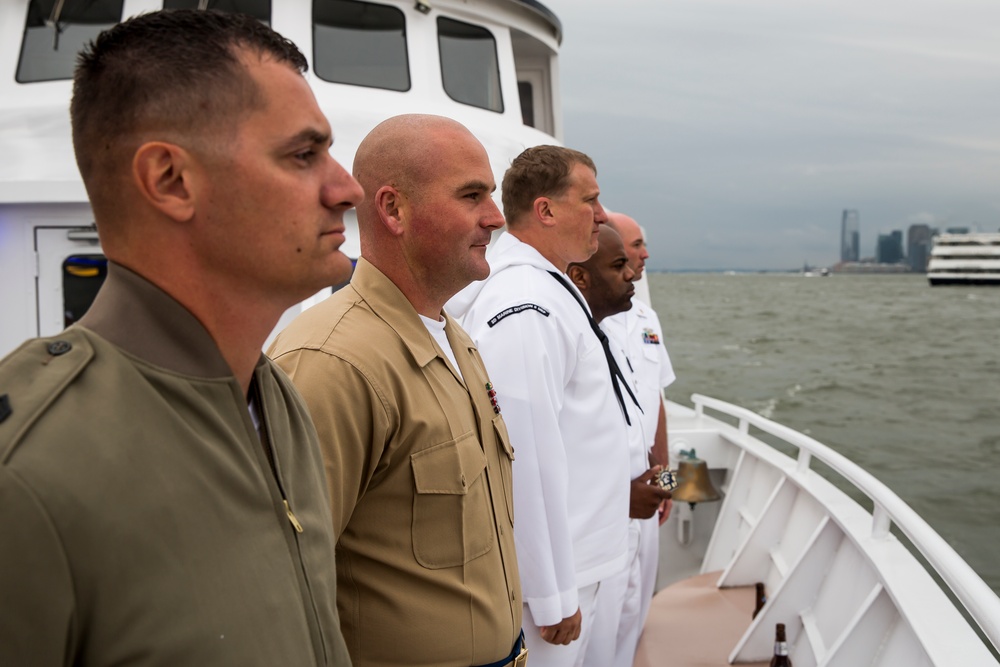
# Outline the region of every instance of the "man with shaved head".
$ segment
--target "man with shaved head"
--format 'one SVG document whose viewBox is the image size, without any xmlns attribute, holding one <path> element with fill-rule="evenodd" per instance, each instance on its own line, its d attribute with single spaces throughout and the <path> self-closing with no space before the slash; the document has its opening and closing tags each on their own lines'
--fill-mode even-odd
<svg viewBox="0 0 1000 667">
<path fill-rule="evenodd" d="M 607 318 L 603 323 L 611 338 L 617 342 L 628 360 L 626 371 L 643 411 L 642 421 L 649 466 L 668 466 L 668 456 L 666 413 L 661 391 L 675 380 L 658 315 L 648 304 L 633 296 L 632 308 Z M 640 570 L 640 580 L 631 583 L 629 596 L 639 601 L 637 621 L 622 625 L 618 643 L 624 653 L 630 656 L 638 642 L 639 633 L 647 613 L 654 589 L 659 558 L 659 527 L 669 517 L 670 501 L 666 499 L 660 508 L 659 517 L 653 516 L 639 521 L 641 528 L 638 557 Z M 609 213 L 609 227 L 613 227 L 621 237 L 628 260 L 637 281 L 642 275 L 648 254 L 642 228 L 633 218 L 621 213 Z M 641 460 L 633 460 L 632 474 L 634 478 L 646 467 Z"/>
<path fill-rule="evenodd" d="M 404 115 L 382 122 L 362 141 L 355 158 L 354 173 L 366 192 L 357 210 L 362 255 L 349 285 L 296 319 L 275 341 L 269 353 L 287 371 L 310 407 L 325 456 L 337 545 L 338 611 L 354 665 L 422 665 L 451 666 L 523 664 L 521 595 L 514 549 L 511 471 L 513 453 L 489 377 L 471 339 L 443 310 L 444 303 L 464 286 L 489 274 L 485 253 L 492 232 L 504 223 L 491 195 L 496 186 L 485 149 L 462 124 L 438 116 Z"/>
</svg>

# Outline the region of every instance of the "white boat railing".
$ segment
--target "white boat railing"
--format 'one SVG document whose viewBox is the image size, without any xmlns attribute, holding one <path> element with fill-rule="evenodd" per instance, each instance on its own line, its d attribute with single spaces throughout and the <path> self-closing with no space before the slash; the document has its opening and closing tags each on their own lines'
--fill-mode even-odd
<svg viewBox="0 0 1000 667">
<path fill-rule="evenodd" d="M 702 417 L 706 408 L 737 418 L 739 432 L 747 434 L 751 425 L 760 430 L 776 437 L 798 449 L 796 474 L 806 474 L 813 457 L 823 462 L 870 499 L 874 506 L 872 517 L 872 538 L 885 540 L 893 523 L 909 539 L 969 613 L 996 650 L 1000 650 L 1000 598 L 952 547 L 911 508 L 878 479 L 847 458 L 808 436 L 759 415 L 747 409 L 711 397 L 695 394 L 690 397 L 695 406 L 696 417 Z"/>
</svg>

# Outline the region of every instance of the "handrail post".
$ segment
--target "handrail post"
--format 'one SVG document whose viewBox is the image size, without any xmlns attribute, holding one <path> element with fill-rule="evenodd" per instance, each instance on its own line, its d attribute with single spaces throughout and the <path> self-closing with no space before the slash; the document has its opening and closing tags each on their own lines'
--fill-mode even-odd
<svg viewBox="0 0 1000 667">
<path fill-rule="evenodd" d="M 809 470 L 811 461 L 812 455 L 809 451 L 800 447 L 797 459 L 796 472 L 799 474 L 804 474 Z"/>
<path fill-rule="evenodd" d="M 891 518 L 888 512 L 879 504 L 873 501 L 874 504 L 872 516 L 872 538 L 876 540 L 883 540 L 889 535 L 891 524 Z"/>
</svg>

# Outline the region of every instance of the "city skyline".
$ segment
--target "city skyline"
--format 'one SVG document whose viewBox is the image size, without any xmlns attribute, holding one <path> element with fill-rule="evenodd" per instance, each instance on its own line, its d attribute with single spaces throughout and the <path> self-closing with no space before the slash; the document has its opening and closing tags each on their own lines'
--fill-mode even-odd
<svg viewBox="0 0 1000 667">
<path fill-rule="evenodd" d="M 604 205 L 635 217 L 647 230 L 652 268 L 673 270 L 742 268 L 782 270 L 806 264 L 826 267 L 838 262 L 843 209 L 859 211 L 861 256 L 873 256 L 879 235 L 920 223 L 941 229 L 957 225 L 991 232 L 1000 228 L 1000 123 L 1000 45 L 992 28 L 1000 22 L 1000 3 L 973 0 L 865 3 L 860 0 L 819 0 L 806 6 L 786 0 L 676 0 L 670 3 L 634 0 L 613 6 L 591 0 L 543 0 L 559 17 L 565 29 L 560 61 L 565 143 L 590 154 L 597 163 Z"/>
</svg>

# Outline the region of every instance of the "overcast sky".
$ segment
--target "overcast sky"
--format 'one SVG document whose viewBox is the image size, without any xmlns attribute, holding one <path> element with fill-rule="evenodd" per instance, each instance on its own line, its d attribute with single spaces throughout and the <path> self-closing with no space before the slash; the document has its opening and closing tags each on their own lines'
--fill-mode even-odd
<svg viewBox="0 0 1000 667">
<path fill-rule="evenodd" d="M 778 269 L 831 264 L 839 259 L 840 216 L 846 207 L 859 210 L 862 256 L 874 256 L 877 235 L 918 223 L 1000 230 L 1000 0 L 620 0 L 541 0 L 563 21 L 564 37 L 560 59 L 566 144 L 591 154 L 597 164 L 604 205 L 635 216 L 647 229 L 654 269 L 727 268 Z"/>
</svg>

